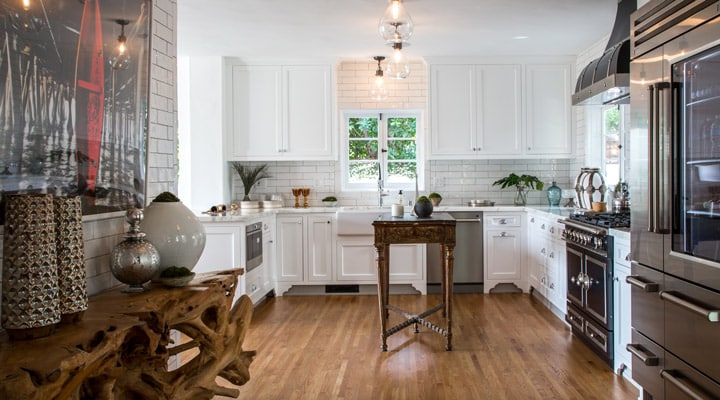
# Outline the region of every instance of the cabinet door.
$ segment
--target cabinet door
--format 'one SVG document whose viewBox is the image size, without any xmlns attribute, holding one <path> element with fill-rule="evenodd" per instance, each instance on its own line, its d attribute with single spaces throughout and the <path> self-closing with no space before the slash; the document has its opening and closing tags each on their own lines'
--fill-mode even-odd
<svg viewBox="0 0 720 400">
<path fill-rule="evenodd" d="M 572 155 L 572 142 L 570 124 L 570 100 L 572 91 L 570 84 L 570 66 L 565 64 L 555 65 L 531 65 L 526 65 L 526 86 L 527 116 L 526 120 L 527 144 L 527 154 L 537 154 Z"/>
<path fill-rule="evenodd" d="M 333 270 L 332 255 L 334 244 L 334 237 L 333 220 L 332 216 L 316 215 L 309 215 L 307 218 L 307 256 L 306 269 L 308 274 L 307 281 L 328 281 L 333 279 Z"/>
<path fill-rule="evenodd" d="M 230 131 L 226 138 L 228 149 L 227 159 L 232 160 L 237 160 L 277 158 L 282 138 L 281 68 L 272 66 L 232 66 L 231 72 L 232 86 L 230 102 Z"/>
<path fill-rule="evenodd" d="M 377 275 L 376 252 L 373 242 L 373 236 L 338 236 L 336 244 L 336 253 L 338 269 L 338 273 L 337 279 L 343 281 L 367 281 L 373 283 L 377 283 Z"/>
<path fill-rule="evenodd" d="M 434 158 L 446 158 L 458 155 L 476 157 L 475 118 L 474 99 L 475 91 L 473 66 L 468 65 L 433 65 L 431 69 L 431 140 L 430 155 Z"/>
<path fill-rule="evenodd" d="M 626 367 L 631 368 L 631 357 L 625 347 L 631 342 L 632 327 L 631 329 L 631 290 L 630 285 L 626 283 L 625 279 L 630 273 L 630 268 L 621 265 L 615 264 L 614 291 L 614 341 L 615 339 L 614 347 L 615 353 L 614 360 L 615 364 L 614 368 L 616 371 L 620 368 L 620 364 L 624 364 Z M 623 373 L 627 378 L 632 376 L 631 371 L 627 371 Z"/>
<path fill-rule="evenodd" d="M 476 150 L 479 155 L 517 155 L 522 153 L 522 77 L 522 69 L 520 65 L 484 65 L 476 67 L 476 107 L 477 137 Z"/>
<path fill-rule="evenodd" d="M 425 265 L 424 259 L 425 257 L 425 245 L 411 244 L 395 244 L 390 246 L 390 283 L 422 280 L 424 275 Z"/>
<path fill-rule="evenodd" d="M 550 300 L 561 312 L 565 313 L 567 308 L 566 297 L 566 287 L 567 283 L 566 278 L 566 249 L 565 242 L 561 240 L 553 240 L 551 246 L 552 250 L 548 257 L 549 265 L 552 266 L 553 271 L 549 271 L 550 281 L 549 289 L 550 291 Z"/>
<path fill-rule="evenodd" d="M 277 257 L 275 261 L 276 266 L 275 273 L 275 277 L 277 281 L 289 281 L 302 282 L 304 278 L 303 270 L 304 254 L 303 233 L 304 231 L 303 216 L 278 216 L 276 224 L 277 228 L 276 235 L 277 249 L 276 253 Z"/>
<path fill-rule="evenodd" d="M 486 265 L 486 280 L 512 282 L 516 282 L 522 278 L 522 238 L 520 229 L 514 228 L 505 230 L 495 229 L 486 230 L 486 248 L 488 265 Z"/>
<path fill-rule="evenodd" d="M 283 71 L 284 105 L 283 120 L 283 141 L 280 151 L 284 159 L 329 159 L 333 157 L 332 144 L 332 74 L 329 66 L 284 66 Z"/>
<path fill-rule="evenodd" d="M 200 258 L 192 271 L 197 273 L 215 271 L 244 267 L 244 260 L 241 260 L 241 245 L 244 244 L 244 232 L 241 225 L 235 225 L 226 223 L 214 224 L 209 224 L 204 224 L 206 232 L 206 245 Z"/>
</svg>

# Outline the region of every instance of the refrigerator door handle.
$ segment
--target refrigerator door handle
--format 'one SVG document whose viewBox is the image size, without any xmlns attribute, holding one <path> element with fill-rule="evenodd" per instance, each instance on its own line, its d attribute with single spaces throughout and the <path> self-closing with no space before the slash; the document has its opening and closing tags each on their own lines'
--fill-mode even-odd
<svg viewBox="0 0 720 400">
<path fill-rule="evenodd" d="M 652 129 L 649 133 L 648 143 L 649 147 L 648 159 L 649 165 L 649 209 L 650 213 L 649 224 L 649 231 L 655 233 L 665 233 L 669 232 L 668 226 L 669 216 L 667 204 L 668 195 L 667 191 L 669 172 L 669 156 L 666 152 L 670 145 L 669 134 L 673 113 L 672 92 L 668 91 L 671 86 L 666 82 L 660 82 L 652 85 L 651 95 L 650 115 L 652 122 Z"/>
<path fill-rule="evenodd" d="M 648 171 L 647 205 L 648 209 L 648 232 L 655 232 L 655 211 L 654 207 L 655 203 L 655 166 L 654 155 L 656 131 L 658 123 L 657 118 L 657 93 L 655 89 L 655 85 L 650 85 L 647 87 L 648 93 L 648 137 L 647 141 L 648 149 L 648 157 L 647 161 L 648 165 L 647 171 Z"/>
</svg>

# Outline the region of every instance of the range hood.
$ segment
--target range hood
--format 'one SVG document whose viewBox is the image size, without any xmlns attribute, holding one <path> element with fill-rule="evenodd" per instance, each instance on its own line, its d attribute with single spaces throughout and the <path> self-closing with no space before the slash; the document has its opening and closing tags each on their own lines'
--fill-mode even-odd
<svg viewBox="0 0 720 400">
<path fill-rule="evenodd" d="M 590 62 L 579 75 L 574 93 L 572 97 L 572 105 L 591 105 L 626 104 L 630 102 L 630 77 L 629 73 L 630 61 L 630 14 L 637 9 L 637 0 L 620 0 L 618 4 L 615 21 L 607 46 L 602 56 Z"/>
</svg>

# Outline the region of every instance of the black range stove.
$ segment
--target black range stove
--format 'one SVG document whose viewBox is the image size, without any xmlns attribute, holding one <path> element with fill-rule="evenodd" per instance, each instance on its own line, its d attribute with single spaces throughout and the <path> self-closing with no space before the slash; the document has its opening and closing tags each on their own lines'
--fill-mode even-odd
<svg viewBox="0 0 720 400">
<path fill-rule="evenodd" d="M 584 342 L 612 368 L 613 361 L 613 238 L 608 233 L 610 228 L 627 228 L 630 224 L 630 213 L 599 213 L 587 212 L 571 214 L 564 222 L 565 226 L 563 237 L 566 242 L 567 278 L 567 311 L 566 320 L 571 326 L 573 334 Z"/>
</svg>

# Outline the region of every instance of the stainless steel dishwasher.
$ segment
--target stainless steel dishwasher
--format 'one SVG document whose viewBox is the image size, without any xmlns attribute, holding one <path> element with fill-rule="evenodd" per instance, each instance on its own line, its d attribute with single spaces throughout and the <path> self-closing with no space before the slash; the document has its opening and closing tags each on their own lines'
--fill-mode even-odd
<svg viewBox="0 0 720 400">
<path fill-rule="evenodd" d="M 468 211 L 449 212 L 456 220 L 456 245 L 454 253 L 453 291 L 458 292 L 472 293 L 477 292 L 482 293 L 484 276 L 483 263 L 483 241 L 482 212 Z M 426 257 L 427 265 L 427 273 L 428 293 L 439 293 L 441 280 L 441 257 L 439 244 L 428 244 Z"/>
</svg>

